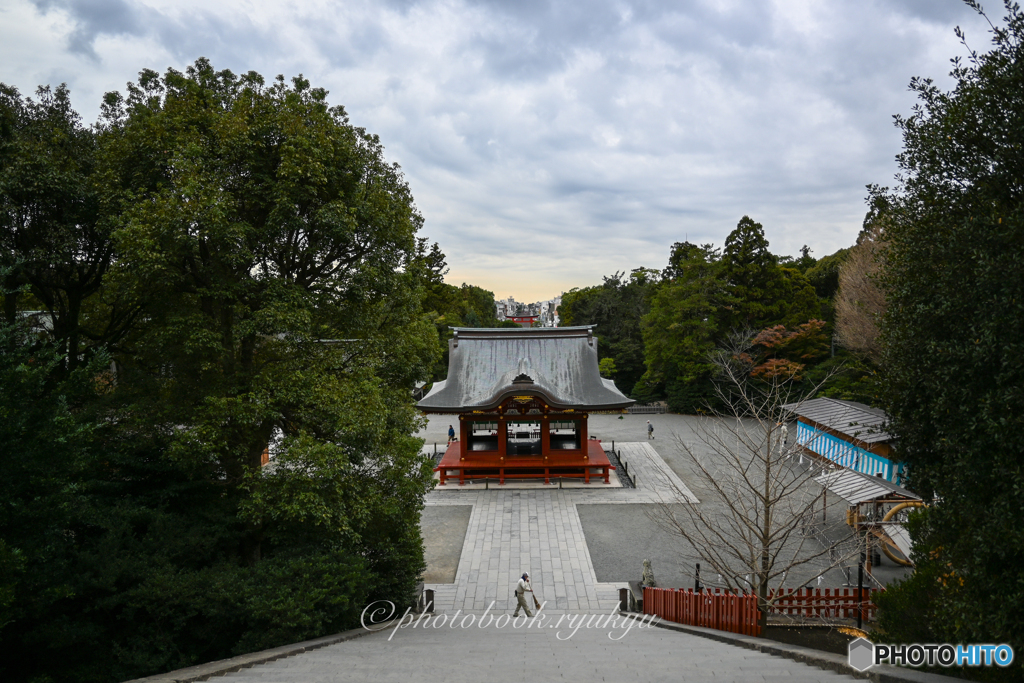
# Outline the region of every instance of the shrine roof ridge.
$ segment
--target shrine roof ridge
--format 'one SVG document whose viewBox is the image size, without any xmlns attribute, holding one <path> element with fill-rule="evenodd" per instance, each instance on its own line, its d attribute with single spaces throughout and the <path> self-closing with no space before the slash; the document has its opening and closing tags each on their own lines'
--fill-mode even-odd
<svg viewBox="0 0 1024 683">
<path fill-rule="evenodd" d="M 538 337 L 586 337 L 591 336 L 596 325 L 584 325 L 586 326 L 512 328 L 514 327 L 494 328 L 450 327 L 448 328 L 462 337 L 482 337 L 491 338 L 505 334 L 512 335 L 520 335 Z"/>
<path fill-rule="evenodd" d="M 449 343 L 449 370 L 447 380 L 436 382 L 428 395 L 416 405 L 425 412 L 460 412 L 495 408 L 512 395 L 532 395 L 540 397 L 551 407 L 590 410 L 612 410 L 626 407 L 634 402 L 619 391 L 612 380 L 601 378 L 598 367 L 597 339 L 593 334 L 594 325 L 556 328 L 453 328 L 453 337 Z"/>
<path fill-rule="evenodd" d="M 857 402 L 825 397 L 805 401 L 786 404 L 781 407 L 794 414 L 815 422 L 865 443 L 891 442 L 894 438 L 885 430 L 889 419 L 883 410 Z"/>
</svg>

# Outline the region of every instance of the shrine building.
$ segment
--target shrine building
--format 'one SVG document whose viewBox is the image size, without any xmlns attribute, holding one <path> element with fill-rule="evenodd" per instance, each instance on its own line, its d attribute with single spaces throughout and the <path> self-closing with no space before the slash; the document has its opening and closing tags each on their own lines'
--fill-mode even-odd
<svg viewBox="0 0 1024 683">
<path fill-rule="evenodd" d="M 591 326 L 584 327 L 501 329 L 455 328 L 449 347 L 449 372 L 446 380 L 437 382 L 417 405 L 425 414 L 458 415 L 457 439 L 449 445 L 436 470 L 440 475 L 440 485 L 457 476 L 460 486 L 468 479 L 497 479 L 500 485 L 508 478 L 541 479 L 548 485 L 553 478 L 583 478 L 587 484 L 595 474 L 608 484 L 611 465 L 599 441 L 588 435 L 588 414 L 595 412 L 620 412 L 634 402 L 618 390 L 612 380 L 601 378 L 598 368 L 597 342 Z"/>
</svg>

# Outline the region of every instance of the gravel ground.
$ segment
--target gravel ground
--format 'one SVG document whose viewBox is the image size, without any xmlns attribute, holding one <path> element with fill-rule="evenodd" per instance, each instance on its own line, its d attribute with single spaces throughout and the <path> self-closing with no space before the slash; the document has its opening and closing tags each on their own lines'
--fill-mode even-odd
<svg viewBox="0 0 1024 683">
<path fill-rule="evenodd" d="M 420 525 L 423 538 L 427 568 L 423 576 L 424 583 L 454 583 L 457 569 L 462 551 L 472 509 L 472 505 L 459 505 L 457 506 L 426 506 L 422 512 Z"/>
<path fill-rule="evenodd" d="M 663 530 L 647 517 L 647 513 L 658 506 L 647 504 L 578 504 L 577 508 L 597 577 L 599 582 L 623 582 L 642 579 L 643 559 L 650 559 L 657 584 L 663 587 L 693 587 L 693 566 L 682 559 L 679 552 L 685 541 Z"/>
<path fill-rule="evenodd" d="M 630 475 L 626 473 L 626 469 L 622 465 L 615 451 L 607 450 L 605 452 L 611 463 L 615 468 L 615 473 L 621 483 L 623 488 L 635 488 L 635 485 Z"/>
</svg>

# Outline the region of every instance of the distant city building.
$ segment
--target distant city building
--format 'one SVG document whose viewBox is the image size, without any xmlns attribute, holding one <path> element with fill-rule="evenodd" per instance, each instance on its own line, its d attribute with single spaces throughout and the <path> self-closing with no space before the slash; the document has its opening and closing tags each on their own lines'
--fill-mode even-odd
<svg viewBox="0 0 1024 683">
<path fill-rule="evenodd" d="M 544 327 L 559 327 L 559 319 L 558 308 L 561 303 L 561 295 L 548 300 L 527 304 L 518 303 L 512 296 L 502 300 L 495 300 L 495 314 L 498 321 L 513 320 L 525 326 Z"/>
</svg>

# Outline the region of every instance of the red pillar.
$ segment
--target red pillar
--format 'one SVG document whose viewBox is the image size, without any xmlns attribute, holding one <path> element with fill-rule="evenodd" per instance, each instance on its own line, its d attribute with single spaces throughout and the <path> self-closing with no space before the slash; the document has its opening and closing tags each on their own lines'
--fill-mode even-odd
<svg viewBox="0 0 1024 683">
<path fill-rule="evenodd" d="M 462 447 L 462 456 L 464 459 L 468 452 L 469 431 L 471 427 L 471 422 L 464 419 L 465 416 L 461 415 L 459 416 L 460 424 L 460 439 Z"/>
<path fill-rule="evenodd" d="M 541 417 L 541 443 L 542 455 L 546 460 L 549 455 L 550 451 L 550 417 L 546 414 Z"/>
<path fill-rule="evenodd" d="M 584 462 L 584 480 L 585 484 L 590 484 L 589 449 L 589 439 L 587 417 L 587 413 L 580 416 L 578 431 L 580 439 L 582 458 Z"/>
</svg>

